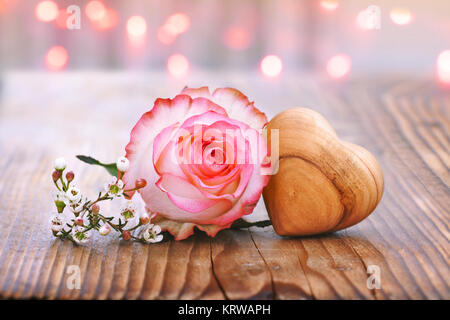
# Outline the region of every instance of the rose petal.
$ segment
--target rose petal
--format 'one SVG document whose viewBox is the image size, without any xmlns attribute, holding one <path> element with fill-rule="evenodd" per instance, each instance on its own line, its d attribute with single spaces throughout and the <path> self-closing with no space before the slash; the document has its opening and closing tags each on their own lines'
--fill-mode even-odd
<svg viewBox="0 0 450 320">
<path fill-rule="evenodd" d="M 194 98 L 201 97 L 209 99 L 218 105 L 224 108 L 230 118 L 235 119 L 247 124 L 255 129 L 262 129 L 267 124 L 268 120 L 264 113 L 260 111 L 255 107 L 253 102 L 250 102 L 246 96 L 236 89 L 230 88 L 220 88 L 215 90 L 211 96 L 208 87 L 202 87 L 197 89 L 187 88 L 182 91 L 182 94 L 187 94 Z"/>
<path fill-rule="evenodd" d="M 183 240 L 187 238 L 193 234 L 195 228 L 205 232 L 210 236 L 213 237 L 221 230 L 229 228 L 231 225 L 220 226 L 214 225 L 196 224 L 192 223 L 182 222 L 167 219 L 159 215 L 155 220 L 161 227 L 163 231 L 167 231 L 174 236 L 175 240 Z"/>
</svg>

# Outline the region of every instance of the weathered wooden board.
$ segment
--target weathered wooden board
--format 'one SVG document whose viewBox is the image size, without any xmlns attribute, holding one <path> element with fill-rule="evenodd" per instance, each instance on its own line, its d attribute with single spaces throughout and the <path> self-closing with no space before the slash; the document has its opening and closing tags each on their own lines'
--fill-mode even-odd
<svg viewBox="0 0 450 320">
<path fill-rule="evenodd" d="M 234 86 L 242 90 L 270 117 L 291 106 L 309 106 L 325 115 L 343 139 L 362 145 L 373 153 L 381 163 L 385 177 L 385 193 L 380 205 L 370 217 L 358 225 L 334 234 L 303 238 L 283 238 L 276 235 L 271 227 L 260 230 L 223 231 L 215 239 L 199 234 L 181 242 L 171 241 L 153 245 L 122 242 L 112 236 L 105 238 L 97 235 L 89 245 L 80 247 L 54 239 L 48 228 L 51 183 L 50 176 L 53 158 L 64 155 L 80 178 L 77 183 L 85 190 L 98 188 L 108 176 L 101 168 L 87 167 L 72 157 L 77 153 L 90 154 L 102 159 L 111 160 L 122 154 L 131 127 L 141 114 L 149 108 L 156 97 L 173 97 L 185 84 L 172 82 L 160 74 L 85 73 L 53 74 L 6 73 L 1 79 L 0 134 L 0 298 L 89 299 L 337 299 L 450 299 L 449 240 L 450 204 L 449 175 L 450 157 L 450 92 L 437 88 L 433 82 L 409 77 L 361 78 L 337 85 L 321 81 L 314 77 L 302 78 L 285 76 L 278 81 L 268 82 L 240 74 L 205 74 L 191 80 L 188 85 Z M 69 289 L 66 284 L 70 264 L 80 266 L 82 280 L 80 289 Z M 369 289 L 366 284 L 368 276 L 367 267 L 377 265 L 381 271 L 381 289 Z M 266 215 L 264 205 L 258 205 L 254 218 Z"/>
</svg>

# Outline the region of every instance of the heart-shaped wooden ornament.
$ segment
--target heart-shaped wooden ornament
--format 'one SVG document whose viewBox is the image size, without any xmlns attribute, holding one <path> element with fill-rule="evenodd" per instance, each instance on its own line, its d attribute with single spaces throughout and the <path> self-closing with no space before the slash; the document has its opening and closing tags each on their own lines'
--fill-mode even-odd
<svg viewBox="0 0 450 320">
<path fill-rule="evenodd" d="M 267 126 L 268 144 L 273 157 L 276 141 L 271 141 L 274 137 L 272 129 L 278 129 L 278 172 L 270 178 L 269 182 L 263 191 L 264 200 L 275 231 L 280 235 L 310 235 L 336 231 L 354 225 L 368 216 L 375 208 L 381 199 L 384 188 L 384 181 L 381 169 L 377 161 L 372 154 L 360 146 L 340 140 L 325 118 L 315 111 L 305 108 L 293 108 L 280 113 L 271 120 Z M 276 163 L 272 165 L 276 168 Z"/>
</svg>

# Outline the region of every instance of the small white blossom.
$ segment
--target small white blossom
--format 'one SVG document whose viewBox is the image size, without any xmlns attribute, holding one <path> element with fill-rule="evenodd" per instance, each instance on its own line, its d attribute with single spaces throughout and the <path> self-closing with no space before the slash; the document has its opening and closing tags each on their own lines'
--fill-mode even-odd
<svg viewBox="0 0 450 320">
<path fill-rule="evenodd" d="M 123 219 L 128 220 L 134 218 L 137 210 L 137 208 L 133 201 L 129 200 L 126 200 L 122 206 L 121 211 L 121 215 L 125 218 Z"/>
<path fill-rule="evenodd" d="M 55 170 L 61 171 L 65 169 L 66 167 L 66 160 L 62 157 L 60 157 L 56 159 L 55 158 L 54 165 Z"/>
<path fill-rule="evenodd" d="M 89 241 L 91 237 L 91 230 L 85 232 L 86 228 L 82 226 L 76 226 L 74 227 L 73 228 L 71 234 L 74 241 L 79 244 L 83 244 Z"/>
<path fill-rule="evenodd" d="M 67 201 L 67 197 L 65 192 L 57 190 L 56 190 L 51 193 L 54 202 L 62 202 L 66 203 Z"/>
<path fill-rule="evenodd" d="M 100 235 L 101 235 L 105 236 L 109 234 L 111 230 L 110 226 L 107 224 L 102 225 L 99 229 L 99 231 Z"/>
<path fill-rule="evenodd" d="M 78 214 L 83 211 L 84 205 L 85 204 L 81 201 L 80 201 L 76 203 L 71 203 L 69 207 L 74 214 Z"/>
<path fill-rule="evenodd" d="M 128 170 L 129 166 L 129 160 L 125 157 L 119 157 L 116 163 L 118 171 L 124 172 Z"/>
<path fill-rule="evenodd" d="M 67 197 L 65 192 L 57 190 L 57 191 L 52 192 L 52 197 L 55 204 L 59 213 L 62 213 L 68 201 Z"/>
<path fill-rule="evenodd" d="M 104 186 L 105 191 L 111 196 L 115 197 L 113 196 L 119 197 L 123 194 L 123 190 L 124 184 L 122 180 L 118 180 L 117 177 L 112 177 L 109 183 L 106 183 Z"/>
<path fill-rule="evenodd" d="M 118 179 L 116 178 L 118 177 L 113 176 L 108 183 L 105 183 L 104 186 L 105 191 L 108 192 L 110 191 L 110 187 L 116 184 Z"/>
<path fill-rule="evenodd" d="M 70 203 L 75 203 L 79 202 L 82 196 L 80 189 L 74 186 L 72 186 L 66 191 L 67 199 L 68 199 Z"/>
<path fill-rule="evenodd" d="M 50 221 L 50 226 L 52 231 L 58 232 L 62 230 L 64 226 L 64 221 L 59 214 L 55 214 L 51 216 Z"/>
<path fill-rule="evenodd" d="M 152 243 L 156 243 L 162 241 L 164 236 L 160 235 L 161 229 L 162 228 L 158 225 L 150 224 L 144 231 L 143 234 L 143 239 L 148 242 Z"/>
<path fill-rule="evenodd" d="M 150 222 L 150 217 L 146 212 L 142 212 L 140 215 L 139 219 L 140 223 L 140 224 L 144 225 Z"/>
</svg>

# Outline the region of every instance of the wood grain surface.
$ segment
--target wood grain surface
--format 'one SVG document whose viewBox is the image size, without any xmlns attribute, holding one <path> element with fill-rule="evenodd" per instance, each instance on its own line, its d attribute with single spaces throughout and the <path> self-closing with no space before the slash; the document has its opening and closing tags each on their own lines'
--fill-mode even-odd
<svg viewBox="0 0 450 320">
<path fill-rule="evenodd" d="M 181 242 L 170 241 L 153 245 L 120 241 L 113 235 L 106 237 L 96 236 L 87 246 L 80 246 L 54 239 L 49 230 L 48 219 L 51 208 L 51 174 L 53 158 L 63 155 L 76 174 L 77 184 L 84 190 L 92 190 L 92 197 L 108 177 L 103 169 L 84 165 L 74 158 L 74 154 L 87 154 L 109 162 L 122 154 L 131 128 L 141 114 L 150 108 L 156 97 L 173 97 L 187 83 L 175 82 L 159 74 L 105 73 L 82 72 L 61 74 L 7 73 L 0 77 L 0 298 L 81 299 L 408 299 L 450 299 L 449 241 L 450 91 L 438 88 L 433 81 L 409 76 L 364 77 L 337 84 L 330 83 L 314 76 L 300 78 L 286 75 L 277 81 L 265 81 L 254 76 L 230 73 L 216 74 L 205 73 L 191 79 L 187 85 L 233 86 L 243 91 L 271 118 L 280 111 L 296 106 L 312 108 L 326 117 L 342 139 L 363 146 L 375 155 L 385 174 L 385 193 L 375 212 L 356 226 L 327 235 L 298 238 L 277 236 L 272 228 L 222 231 L 213 239 L 201 233 Z M 381 271 L 381 289 L 369 289 L 366 284 L 368 276 L 367 267 L 377 265 Z M 81 289 L 69 289 L 67 283 L 70 265 L 79 266 L 81 273 Z M 250 219 L 258 219 L 268 215 L 261 201 Z"/>
</svg>

